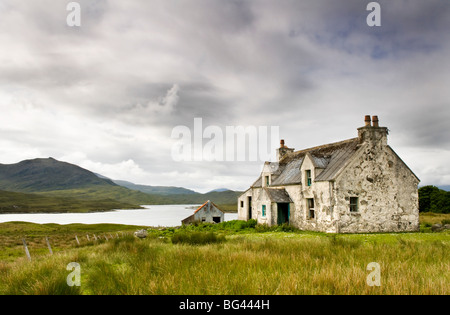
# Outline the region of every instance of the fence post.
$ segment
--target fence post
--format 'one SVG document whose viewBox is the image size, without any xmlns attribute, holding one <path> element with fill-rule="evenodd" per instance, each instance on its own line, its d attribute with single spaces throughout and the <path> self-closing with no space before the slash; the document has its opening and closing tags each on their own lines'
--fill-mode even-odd
<svg viewBox="0 0 450 315">
<path fill-rule="evenodd" d="M 93 235 L 96 242 L 97 241 L 97 237 L 94 233 Z"/>
<path fill-rule="evenodd" d="M 22 238 L 23 243 L 26 255 L 27 255 L 29 261 L 31 261 L 31 257 L 26 243 L 25 238 Z"/>
<path fill-rule="evenodd" d="M 80 244 L 80 243 L 77 237 L 77 235 L 75 235 L 75 238 L 78 244 L 79 246 Z"/>
<path fill-rule="evenodd" d="M 49 241 L 48 237 L 46 235 L 46 241 L 50 254 L 53 255 L 53 252 L 51 247 Z"/>
</svg>

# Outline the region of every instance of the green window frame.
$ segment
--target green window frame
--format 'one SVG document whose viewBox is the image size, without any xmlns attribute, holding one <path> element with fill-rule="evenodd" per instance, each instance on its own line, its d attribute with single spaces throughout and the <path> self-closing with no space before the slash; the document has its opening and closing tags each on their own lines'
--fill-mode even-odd
<svg viewBox="0 0 450 315">
<path fill-rule="evenodd" d="M 358 210 L 358 197 L 350 197 L 350 212 L 358 212 L 359 208 Z"/>
<path fill-rule="evenodd" d="M 265 217 L 266 215 L 266 205 L 262 205 L 262 216 Z"/>
<path fill-rule="evenodd" d="M 311 175 L 311 170 L 306 170 L 307 186 L 311 186 L 312 182 Z"/>
</svg>

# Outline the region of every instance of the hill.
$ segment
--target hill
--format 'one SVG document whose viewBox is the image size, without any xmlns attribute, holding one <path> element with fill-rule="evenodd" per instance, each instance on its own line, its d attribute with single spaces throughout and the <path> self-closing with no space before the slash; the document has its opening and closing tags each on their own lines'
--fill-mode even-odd
<svg viewBox="0 0 450 315">
<path fill-rule="evenodd" d="M 159 186 L 141 185 L 135 184 L 131 182 L 122 180 L 112 180 L 115 184 L 125 187 L 129 189 L 135 190 L 150 194 L 170 195 L 177 194 L 195 194 L 198 193 L 192 190 L 180 187 L 168 186 Z"/>
<path fill-rule="evenodd" d="M 137 185 L 133 183 L 124 181 L 113 181 L 105 177 L 75 165 L 50 158 L 45 159 L 40 158 L 27 160 L 14 164 L 0 164 L 0 191 L 22 193 L 22 195 L 8 195 L 5 201 L 4 210 L 11 211 L 18 208 L 10 208 L 17 205 L 17 200 L 22 199 L 23 203 L 20 212 L 48 211 L 70 211 L 72 202 L 74 211 L 81 211 L 85 205 L 84 211 L 104 210 L 122 208 L 136 208 L 140 205 L 169 204 L 201 204 L 210 199 L 226 210 L 236 210 L 237 198 L 241 192 L 225 191 L 215 191 L 203 194 L 181 187 Z"/>
<path fill-rule="evenodd" d="M 38 159 L 25 160 L 15 164 L 0 164 L 0 189 L 4 190 L 20 192 L 40 192 L 58 190 L 64 190 L 78 188 L 97 187 L 102 186 L 111 187 L 118 186 L 109 179 L 100 178 L 93 173 L 80 167 L 69 163 L 58 161 L 52 158 L 36 158 Z"/>
</svg>

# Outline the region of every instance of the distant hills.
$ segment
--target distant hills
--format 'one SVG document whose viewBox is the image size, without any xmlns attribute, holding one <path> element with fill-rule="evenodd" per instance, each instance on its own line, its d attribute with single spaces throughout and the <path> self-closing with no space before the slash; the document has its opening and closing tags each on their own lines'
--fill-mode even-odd
<svg viewBox="0 0 450 315">
<path fill-rule="evenodd" d="M 141 185 L 135 184 L 131 182 L 122 180 L 114 180 L 112 181 L 118 185 L 119 185 L 130 189 L 139 191 L 150 194 L 172 195 L 175 194 L 195 194 L 198 193 L 192 190 L 180 187 L 166 186 L 157 186 Z"/>
<path fill-rule="evenodd" d="M 142 204 L 201 204 L 207 200 L 211 200 L 226 210 L 236 210 L 237 198 L 242 192 L 220 189 L 203 194 L 182 187 L 160 186 L 138 185 L 124 180 L 112 180 L 73 164 L 62 162 L 52 158 L 40 158 L 27 160 L 14 164 L 0 164 L 0 212 L 46 212 L 59 211 L 63 212 L 70 211 L 101 211 L 115 209 L 139 208 Z"/>
</svg>

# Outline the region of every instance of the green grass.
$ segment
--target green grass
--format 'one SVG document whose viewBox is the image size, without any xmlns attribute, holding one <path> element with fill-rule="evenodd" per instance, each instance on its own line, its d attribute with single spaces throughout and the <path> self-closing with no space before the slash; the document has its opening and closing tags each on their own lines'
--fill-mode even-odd
<svg viewBox="0 0 450 315">
<path fill-rule="evenodd" d="M 45 244 L 31 244 L 32 249 L 42 248 L 42 253 L 29 262 L 23 252 L 13 260 L 0 261 L 0 294 L 226 294 L 419 294 L 449 294 L 450 232 L 438 232 L 355 234 L 336 235 L 313 232 L 304 232 L 284 227 L 262 227 L 250 222 L 229 221 L 223 224 L 187 226 L 182 228 L 151 229 L 147 238 L 142 240 L 127 234 L 121 237 L 99 242 L 88 242 L 84 239 L 80 247 L 73 242 L 73 233 L 90 233 L 107 234 L 111 231 L 134 231 L 140 227 L 115 225 L 42 225 L 26 223 L 16 223 L 0 224 L 0 242 L 6 237 L 33 235 L 38 238 L 50 234 L 52 238 L 61 237 L 61 244 L 58 251 L 52 256 L 45 252 Z M 68 272 L 65 267 L 71 262 L 78 262 L 81 267 L 81 287 L 69 287 L 65 283 Z M 369 273 L 366 266 L 371 262 L 377 262 L 380 266 L 381 286 L 370 286 L 365 282 Z M 184 240 L 190 239 L 195 235 L 203 235 L 198 239 L 217 238 L 220 242 L 193 242 L 174 242 L 179 235 L 183 235 Z M 68 245 L 62 242 L 65 236 L 70 237 Z"/>
</svg>

